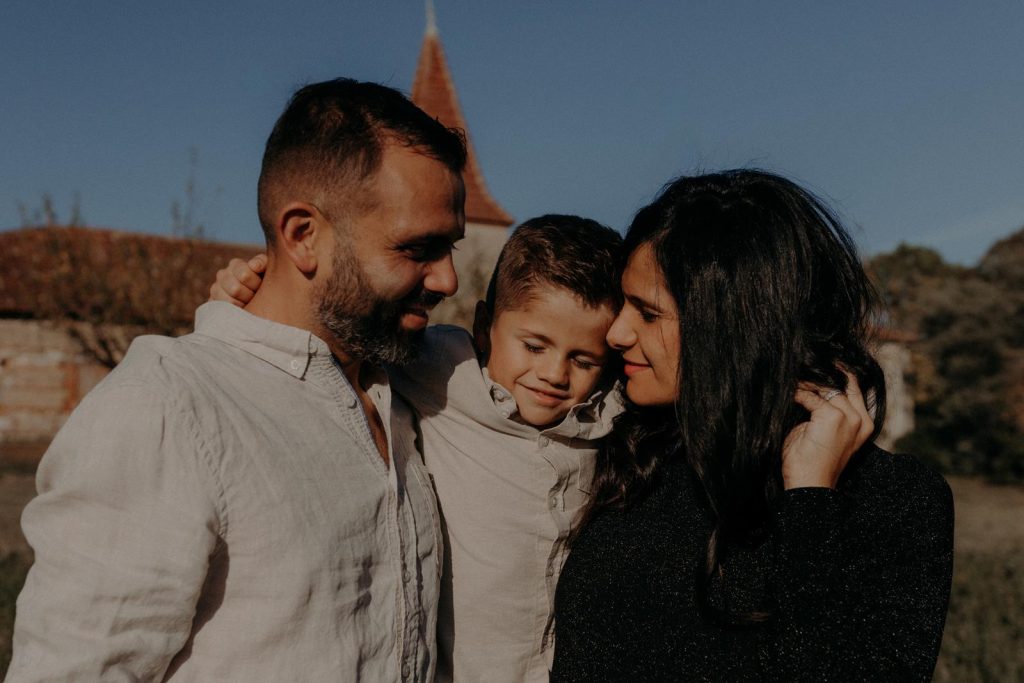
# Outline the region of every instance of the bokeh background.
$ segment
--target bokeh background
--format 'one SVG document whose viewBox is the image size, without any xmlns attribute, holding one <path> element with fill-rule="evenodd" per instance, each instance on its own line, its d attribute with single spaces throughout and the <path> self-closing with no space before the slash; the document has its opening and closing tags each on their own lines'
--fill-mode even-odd
<svg viewBox="0 0 1024 683">
<path fill-rule="evenodd" d="M 956 577 L 937 680 L 1024 680 L 1024 279 L 1024 71 L 1019 67 L 1024 8 L 1019 2 L 953 3 L 639 2 L 490 3 L 436 0 L 436 28 L 488 194 L 517 221 L 546 212 L 580 213 L 619 228 L 671 178 L 681 173 L 753 165 L 782 173 L 815 190 L 839 211 L 856 238 L 886 303 L 878 317 L 880 335 L 898 356 L 894 377 L 908 417 L 894 446 L 917 454 L 948 474 L 957 502 Z M 139 332 L 182 333 L 217 268 L 232 255 L 249 255 L 259 249 L 255 191 L 264 140 L 291 92 L 306 83 L 342 75 L 385 83 L 411 93 L 427 25 L 427 7 L 417 1 L 170 2 L 7 0 L 0 5 L 0 400 L 0 675 L 6 669 L 14 600 L 32 556 L 18 529 L 18 514 L 33 492 L 32 475 L 48 435 Z M 452 304 L 444 315 L 459 320 L 490 268 L 486 248 L 461 264 L 466 300 Z"/>
</svg>

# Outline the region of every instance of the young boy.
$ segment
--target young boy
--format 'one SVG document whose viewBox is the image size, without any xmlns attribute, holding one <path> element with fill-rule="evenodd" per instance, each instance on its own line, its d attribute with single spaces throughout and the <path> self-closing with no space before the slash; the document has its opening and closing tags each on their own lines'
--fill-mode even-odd
<svg viewBox="0 0 1024 683">
<path fill-rule="evenodd" d="M 520 224 L 501 251 L 485 300 L 477 305 L 473 335 L 453 325 L 428 327 L 419 359 L 407 367 L 390 370 L 392 385 L 418 413 L 421 450 L 435 487 L 443 519 L 445 550 L 438 620 L 439 657 L 438 680 L 546 681 L 553 651 L 550 632 L 555 586 L 568 551 L 565 542 L 575 517 L 586 502 L 599 440 L 610 432 L 613 418 L 622 410 L 612 356 L 604 338 L 620 304 L 621 239 L 617 233 L 593 221 L 572 216 L 547 215 Z M 222 289 L 214 297 L 228 297 Z"/>
</svg>

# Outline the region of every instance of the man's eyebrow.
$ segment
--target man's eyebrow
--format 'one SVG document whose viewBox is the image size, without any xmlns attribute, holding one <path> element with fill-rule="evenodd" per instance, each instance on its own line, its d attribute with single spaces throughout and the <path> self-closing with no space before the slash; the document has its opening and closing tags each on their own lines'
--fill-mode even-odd
<svg viewBox="0 0 1024 683">
<path fill-rule="evenodd" d="M 437 245 L 439 246 L 453 244 L 465 238 L 464 234 L 453 231 L 431 233 L 412 236 L 407 239 L 398 241 L 398 247 Z"/>
<path fill-rule="evenodd" d="M 425 244 L 433 242 L 441 242 L 453 244 L 462 240 L 466 239 L 466 230 L 455 226 L 451 226 L 410 235 L 408 239 L 398 239 L 398 244 L 411 245 L 416 245 Z"/>
</svg>

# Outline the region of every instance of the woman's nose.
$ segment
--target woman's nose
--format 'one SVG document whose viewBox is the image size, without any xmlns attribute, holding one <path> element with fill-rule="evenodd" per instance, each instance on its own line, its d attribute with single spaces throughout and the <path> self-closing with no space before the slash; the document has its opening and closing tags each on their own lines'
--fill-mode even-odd
<svg viewBox="0 0 1024 683">
<path fill-rule="evenodd" d="M 635 331 L 627 316 L 626 311 L 622 310 L 617 316 L 610 327 L 606 336 L 606 340 L 609 346 L 619 351 L 627 349 L 633 346 L 636 342 L 636 336 Z"/>
</svg>

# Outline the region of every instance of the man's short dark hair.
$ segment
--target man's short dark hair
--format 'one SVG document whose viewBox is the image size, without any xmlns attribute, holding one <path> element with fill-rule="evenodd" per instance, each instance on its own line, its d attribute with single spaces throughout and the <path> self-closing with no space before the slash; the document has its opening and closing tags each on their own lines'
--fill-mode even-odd
<svg viewBox="0 0 1024 683">
<path fill-rule="evenodd" d="M 266 143 L 258 187 L 258 215 L 269 245 L 275 241 L 275 211 L 284 191 L 300 190 L 310 193 L 306 200 L 325 190 L 350 190 L 350 200 L 357 203 L 361 183 L 379 169 L 384 145 L 390 141 L 412 148 L 442 163 L 454 173 L 461 173 L 466 163 L 466 150 L 463 132 L 446 127 L 419 108 L 400 92 L 379 84 L 340 78 L 305 86 L 296 92 L 275 125 Z"/>
<path fill-rule="evenodd" d="M 595 308 L 607 304 L 618 310 L 622 302 L 620 281 L 623 268 L 622 238 L 616 231 L 595 221 L 577 216 L 550 214 L 528 220 L 517 227 L 501 251 L 488 288 L 486 303 L 492 317 L 505 310 L 519 310 L 530 302 L 538 286 L 549 285 L 567 290 L 587 306 Z"/>
</svg>

